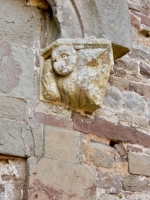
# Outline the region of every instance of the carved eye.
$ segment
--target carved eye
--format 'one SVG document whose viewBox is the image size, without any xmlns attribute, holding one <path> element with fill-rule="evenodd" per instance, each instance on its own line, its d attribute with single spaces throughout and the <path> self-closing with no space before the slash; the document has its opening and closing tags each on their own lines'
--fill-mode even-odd
<svg viewBox="0 0 150 200">
<path fill-rule="evenodd" d="M 63 55 L 62 58 L 67 58 L 67 55 Z"/>
</svg>

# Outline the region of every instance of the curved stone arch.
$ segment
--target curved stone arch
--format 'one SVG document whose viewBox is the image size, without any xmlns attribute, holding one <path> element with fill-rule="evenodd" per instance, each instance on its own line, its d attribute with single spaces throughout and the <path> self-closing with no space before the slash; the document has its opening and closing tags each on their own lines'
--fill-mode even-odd
<svg viewBox="0 0 150 200">
<path fill-rule="evenodd" d="M 86 36 L 94 36 L 100 38 L 106 38 L 111 41 L 113 45 L 114 57 L 115 59 L 124 55 L 128 52 L 131 46 L 131 36 L 130 17 L 129 17 L 127 1 L 113 0 L 81 0 L 83 1 L 77 0 L 47 0 L 51 7 L 53 11 L 54 17 L 59 29 L 61 38 L 78 38 L 78 37 L 82 38 Z"/>
</svg>

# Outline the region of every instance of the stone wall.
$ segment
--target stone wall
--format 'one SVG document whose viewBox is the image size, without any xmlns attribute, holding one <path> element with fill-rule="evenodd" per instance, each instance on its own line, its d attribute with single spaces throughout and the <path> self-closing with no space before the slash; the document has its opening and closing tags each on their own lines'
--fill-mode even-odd
<svg viewBox="0 0 150 200">
<path fill-rule="evenodd" d="M 150 193 L 150 122 L 150 84 L 149 80 L 150 74 L 150 41 L 149 36 L 150 26 L 149 11 L 150 5 L 148 0 L 135 0 L 129 1 L 129 9 L 131 16 L 133 39 L 132 49 L 129 54 L 115 61 L 115 65 L 111 73 L 103 105 L 101 109 L 97 109 L 92 115 L 83 115 L 60 106 L 41 102 L 39 99 L 39 51 L 50 43 L 54 39 L 47 37 L 54 31 L 56 35 L 53 19 L 50 15 L 51 10 L 42 10 L 34 6 L 25 5 L 24 0 L 2 0 L 0 19 L 0 71 L 0 94 L 1 98 L 0 103 L 0 154 L 8 157 L 1 156 L 0 161 L 0 198 L 16 200 L 24 199 L 55 200 L 115 200 L 120 199 L 131 200 L 140 199 L 144 200 L 149 199 Z M 51 31 L 50 27 L 54 27 Z"/>
</svg>

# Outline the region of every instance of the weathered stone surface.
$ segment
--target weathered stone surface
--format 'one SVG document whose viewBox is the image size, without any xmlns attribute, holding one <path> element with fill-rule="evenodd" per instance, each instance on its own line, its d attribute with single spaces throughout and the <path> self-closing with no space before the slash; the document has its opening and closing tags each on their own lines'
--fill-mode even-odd
<svg viewBox="0 0 150 200">
<path fill-rule="evenodd" d="M 130 90 L 129 89 L 129 80 L 124 78 L 112 76 L 110 76 L 109 81 L 110 85 L 117 87 L 120 91 Z"/>
<path fill-rule="evenodd" d="M 44 157 L 47 158 L 71 162 L 73 163 L 77 163 L 79 162 L 80 150 L 80 133 L 73 131 L 66 130 L 58 128 L 51 127 L 45 126 L 44 133 L 45 131 L 45 148 Z"/>
<path fill-rule="evenodd" d="M 24 45 L 30 47 L 32 47 L 34 40 L 37 40 L 39 36 L 39 31 L 41 14 L 39 9 L 32 7 L 33 8 L 25 6 L 25 1 L 15 0 L 1 0 L 1 10 L 0 17 L 1 21 L 0 26 L 0 40 L 4 40 L 10 42 Z"/>
<path fill-rule="evenodd" d="M 114 160 L 114 156 L 110 155 L 109 154 L 105 152 L 100 150 L 101 149 L 95 149 L 93 154 L 91 156 L 91 161 L 93 161 L 93 164 L 97 167 L 111 168 L 113 164 Z"/>
<path fill-rule="evenodd" d="M 150 57 L 149 56 L 150 52 L 150 48 L 145 46 L 141 44 L 133 43 L 132 46 L 132 51 L 128 54 L 134 57 L 135 58 L 144 60 L 148 59 L 146 60 L 150 61 Z"/>
<path fill-rule="evenodd" d="M 130 82 L 131 87 L 133 90 L 134 91 L 142 96 L 147 97 L 145 98 L 150 98 L 150 85 L 147 84 L 135 83 Z"/>
<path fill-rule="evenodd" d="M 122 104 L 122 100 L 123 96 L 122 94 L 116 87 L 112 86 L 108 86 L 104 97 L 104 104 L 107 105 L 108 105 L 114 108 L 120 108 Z"/>
<path fill-rule="evenodd" d="M 128 154 L 129 168 L 129 172 L 132 174 L 136 174 L 150 176 L 150 156 L 141 154 L 134 153 L 130 153 Z"/>
<path fill-rule="evenodd" d="M 140 62 L 140 73 L 144 76 L 148 77 L 149 79 L 150 75 L 150 66 L 144 62 Z"/>
<path fill-rule="evenodd" d="M 35 112 L 34 115 L 35 118 L 37 123 L 41 123 L 45 125 L 57 127 L 68 129 L 73 129 L 73 125 L 72 121 L 62 117 L 54 115 L 42 113 L 38 112 Z"/>
<path fill-rule="evenodd" d="M 136 126 L 141 127 L 147 128 L 149 125 L 148 120 L 143 117 L 137 116 L 135 118 L 135 122 L 134 122 Z"/>
<path fill-rule="evenodd" d="M 0 70 L 1 74 L 0 79 L 0 91 L 12 97 L 15 97 L 23 99 L 31 99 L 33 95 L 33 80 L 32 82 L 33 74 L 33 68 L 34 68 L 33 64 L 34 58 L 33 51 L 29 48 L 22 47 L 10 44 L 11 43 L 4 42 L 0 42 L 0 47 L 2 50 L 0 56 L 1 61 L 0 64 Z"/>
<path fill-rule="evenodd" d="M 119 200 L 121 198 L 111 195 L 107 194 L 103 194 L 103 195 L 97 198 L 97 200 Z"/>
<path fill-rule="evenodd" d="M 131 72 L 135 74 L 139 73 L 138 72 L 139 66 L 138 61 L 134 60 L 130 57 L 125 56 L 121 58 L 116 60 L 115 62 L 115 66 L 118 68 L 119 68 L 130 71 Z"/>
<path fill-rule="evenodd" d="M 144 105 L 144 100 L 137 94 L 133 92 L 124 92 L 125 100 L 125 102 L 124 107 L 128 108 L 138 114 L 142 114 L 144 111 L 145 103 Z"/>
<path fill-rule="evenodd" d="M 34 145 L 34 150 L 35 156 L 40 157 L 42 157 L 44 153 L 44 136 L 43 129 L 43 125 L 39 124 L 35 124 L 37 125 L 34 127 L 35 128 L 31 130 L 33 135 Z"/>
<path fill-rule="evenodd" d="M 18 156 L 23 157 L 30 156 L 34 154 L 34 145 L 32 136 L 30 128 L 24 123 L 20 123 L 15 121 L 11 121 L 3 119 L 1 119 L 0 122 L 0 153 L 3 154 Z"/>
<path fill-rule="evenodd" d="M 112 153 L 117 153 L 116 149 L 111 147 L 111 146 L 108 145 L 104 143 L 98 141 L 90 140 L 90 141 L 89 145 L 94 148 L 96 149 L 100 149 L 100 150 Z"/>
<path fill-rule="evenodd" d="M 123 190 L 128 191 L 135 192 L 150 191 L 150 181 L 146 178 L 142 177 L 130 176 L 126 176 L 128 177 L 124 177 L 122 180 L 122 184 Z"/>
<path fill-rule="evenodd" d="M 143 152 L 142 148 L 129 145 L 127 145 L 127 152 L 133 152 L 142 153 Z"/>
<path fill-rule="evenodd" d="M 146 116 L 149 120 L 150 118 L 150 99 L 148 99 L 148 101 L 146 105 Z"/>
<path fill-rule="evenodd" d="M 121 1 L 117 0 L 115 3 L 113 0 L 108 1 L 106 0 L 92 0 L 88 1 L 84 0 L 80 1 L 74 0 L 72 5 L 71 0 L 68 0 L 62 3 L 58 0 L 48 0 L 48 1 L 52 7 L 56 20 L 61 31 L 61 37 L 70 38 L 80 37 L 87 36 L 95 36 L 101 38 L 106 38 L 113 42 L 114 56 L 116 58 L 121 56 L 127 53 L 130 48 L 131 42 L 131 33 L 130 22 L 127 3 L 126 1 Z"/>
<path fill-rule="evenodd" d="M 101 118 L 96 117 L 93 119 L 90 118 L 86 116 L 83 116 L 78 113 L 74 113 L 73 116 L 74 129 L 80 132 L 97 135 L 97 136 L 104 137 L 111 140 L 116 141 L 129 142 L 129 143 L 142 145 L 146 147 L 150 147 L 150 137 L 149 135 L 137 130 L 133 127 L 130 127 L 119 124 L 116 125 L 112 123 Z"/>
<path fill-rule="evenodd" d="M 24 121 L 25 115 L 26 102 L 22 100 L 14 98 L 9 97 L 5 97 L 1 96 L 0 99 L 0 118 L 4 118 L 18 121 Z"/>
<path fill-rule="evenodd" d="M 109 77 L 110 71 L 114 62 L 113 61 L 112 47 L 109 41 L 105 39 L 98 39 L 94 37 L 87 37 L 89 38 L 69 39 L 59 39 L 42 51 L 41 56 L 41 81 L 40 85 L 41 89 L 40 94 L 40 100 L 51 103 L 52 102 L 60 104 L 64 104 L 68 106 L 74 110 L 80 110 L 92 112 L 94 110 L 102 106 L 104 96 Z"/>
<path fill-rule="evenodd" d="M 49 159 L 42 158 L 38 163 L 35 158 L 31 158 L 29 159 L 28 159 L 30 175 L 29 182 L 29 199 L 31 200 L 36 198 L 34 197 L 38 197 L 40 199 L 44 198 L 44 200 L 52 199 L 63 200 L 77 199 L 90 200 L 95 200 L 96 198 L 95 193 L 96 195 L 96 174 L 95 169 L 82 165 L 73 164 L 66 162 L 60 161 L 56 161 Z"/>
<path fill-rule="evenodd" d="M 97 188 L 100 189 L 104 189 L 106 193 L 115 194 L 119 193 L 122 189 L 122 185 L 120 176 L 118 175 L 105 172 L 100 171 L 100 172 L 97 173 Z"/>
<path fill-rule="evenodd" d="M 125 111 L 123 112 L 118 113 L 118 118 L 120 122 L 127 122 L 131 124 L 133 123 L 133 115 Z"/>
<path fill-rule="evenodd" d="M 26 193 L 27 191 L 25 190 L 26 186 L 26 160 L 19 158 L 6 157 L 0 156 L 0 178 L 1 176 L 0 185 L 0 199 L 3 200 L 16 200 L 27 199 Z"/>
<path fill-rule="evenodd" d="M 117 150 L 120 156 L 122 157 L 127 155 L 126 149 L 125 148 L 123 144 L 121 143 L 117 144 L 114 145 L 114 146 Z"/>
</svg>

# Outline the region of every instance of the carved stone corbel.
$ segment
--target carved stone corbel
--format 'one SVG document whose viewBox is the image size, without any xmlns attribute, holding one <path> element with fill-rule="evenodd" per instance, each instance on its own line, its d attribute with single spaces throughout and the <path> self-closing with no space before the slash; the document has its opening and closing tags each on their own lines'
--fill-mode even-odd
<svg viewBox="0 0 150 200">
<path fill-rule="evenodd" d="M 91 112 L 98 108 L 102 105 L 105 92 L 109 77 L 110 71 L 112 68 L 114 62 L 111 42 L 106 39 L 98 39 L 94 37 L 86 37 L 88 38 L 68 39 L 59 39 L 54 42 L 41 52 L 41 82 L 40 100 L 47 102 L 53 102 L 59 104 L 64 104 L 74 110 L 81 110 Z"/>
</svg>

